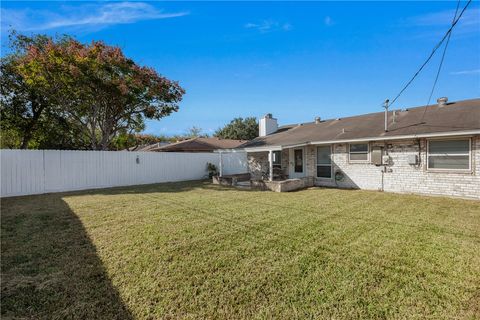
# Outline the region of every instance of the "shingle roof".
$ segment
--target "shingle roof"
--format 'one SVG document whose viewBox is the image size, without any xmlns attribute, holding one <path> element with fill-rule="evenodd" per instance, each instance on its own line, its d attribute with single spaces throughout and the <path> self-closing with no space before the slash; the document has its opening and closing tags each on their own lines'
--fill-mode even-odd
<svg viewBox="0 0 480 320">
<path fill-rule="evenodd" d="M 215 137 L 207 138 L 199 138 L 195 138 L 189 139 L 159 147 L 150 149 L 149 151 L 168 152 L 211 152 L 217 149 L 232 149 L 237 147 L 247 142 L 248 141 L 243 140 L 221 139 Z"/>
<path fill-rule="evenodd" d="M 344 141 L 366 138 L 380 138 L 426 134 L 474 130 L 480 130 L 480 98 L 448 103 L 443 106 L 433 105 L 411 108 L 403 110 L 396 110 L 395 123 L 392 122 L 394 110 L 388 112 L 388 131 L 384 132 L 384 112 L 380 112 L 337 119 L 326 120 L 319 123 L 305 123 L 297 125 L 284 126 L 275 133 L 263 137 L 259 137 L 242 145 L 241 148 L 249 148 L 275 146 L 285 146 L 313 142 Z"/>
</svg>

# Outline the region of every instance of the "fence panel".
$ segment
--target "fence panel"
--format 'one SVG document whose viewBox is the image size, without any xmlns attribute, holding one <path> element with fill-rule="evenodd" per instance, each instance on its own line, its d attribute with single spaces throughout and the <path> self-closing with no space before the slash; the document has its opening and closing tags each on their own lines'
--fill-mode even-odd
<svg viewBox="0 0 480 320">
<path fill-rule="evenodd" d="M 247 160 L 246 153 L 237 153 L 230 152 L 228 153 L 222 153 L 222 167 L 223 175 L 228 175 L 232 174 L 245 173 L 247 172 Z"/>
<path fill-rule="evenodd" d="M 216 153 L 178 153 L 110 151 L 80 151 L 58 150 L 0 150 L 1 174 L 0 193 L 2 197 L 78 190 L 153 183 L 194 180 L 205 178 L 207 174 L 206 167 L 208 161 L 219 167 L 220 155 Z M 230 174 L 247 172 L 247 159 L 246 154 L 241 152 L 231 153 L 222 153 L 223 174 Z"/>
</svg>

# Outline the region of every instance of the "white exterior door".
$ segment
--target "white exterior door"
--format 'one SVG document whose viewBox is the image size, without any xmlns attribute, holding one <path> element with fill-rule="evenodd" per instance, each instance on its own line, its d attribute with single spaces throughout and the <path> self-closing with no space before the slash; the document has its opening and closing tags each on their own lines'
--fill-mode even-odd
<svg viewBox="0 0 480 320">
<path fill-rule="evenodd" d="M 289 149 L 289 178 L 298 178 L 305 177 L 305 149 L 303 148 L 291 148 L 293 149 Z"/>
</svg>

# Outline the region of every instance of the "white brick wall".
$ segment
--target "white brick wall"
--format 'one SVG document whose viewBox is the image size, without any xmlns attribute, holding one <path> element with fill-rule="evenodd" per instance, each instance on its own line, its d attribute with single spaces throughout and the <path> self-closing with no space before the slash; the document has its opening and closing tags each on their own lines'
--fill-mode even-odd
<svg viewBox="0 0 480 320">
<path fill-rule="evenodd" d="M 392 160 L 392 164 L 388 167 L 392 172 L 383 173 L 383 190 L 389 192 L 412 193 L 436 195 L 441 195 L 480 199 L 480 136 L 472 137 L 472 172 L 466 173 L 444 172 L 435 172 L 427 171 L 426 166 L 427 155 L 426 148 L 427 142 L 424 138 L 419 141 L 409 140 L 403 140 L 383 142 L 371 142 L 369 147 L 378 146 L 387 146 L 387 151 Z M 382 172 L 383 166 L 378 166 L 368 163 L 349 163 L 348 156 L 348 144 L 335 144 L 332 149 L 333 172 L 340 169 L 345 175 L 344 180 L 336 182 L 332 179 L 316 179 L 316 185 L 346 188 L 356 188 L 374 190 L 382 190 Z M 307 146 L 306 151 L 306 172 L 308 176 L 316 176 L 316 146 Z M 420 162 L 419 166 L 408 165 L 408 156 L 412 154 L 419 154 L 419 148 L 418 143 L 420 143 Z M 268 165 L 266 152 L 259 162 Z M 260 153 L 251 153 L 249 157 L 249 163 L 254 157 Z"/>
<path fill-rule="evenodd" d="M 442 172 L 431 172 L 426 169 L 427 154 L 426 147 L 427 143 L 425 139 L 420 140 L 420 164 L 416 166 L 408 165 L 408 155 L 419 154 L 418 141 L 408 140 L 385 142 L 371 142 L 370 147 L 388 145 L 387 151 L 393 163 L 388 167 L 392 172 L 383 173 L 383 190 L 390 192 L 412 193 L 453 196 L 480 199 L 480 136 L 472 138 L 472 172 L 468 173 Z M 334 144 L 332 158 L 335 172 L 338 168 L 345 173 L 345 180 L 335 183 L 335 180 L 316 179 L 316 185 L 323 186 L 336 186 L 346 188 L 355 188 L 375 190 L 382 190 L 382 172 L 383 166 L 376 166 L 372 164 L 354 163 L 348 163 L 348 144 Z M 310 146 L 307 155 L 315 160 L 315 147 Z M 309 174 L 315 175 L 315 166 L 307 168 Z"/>
</svg>

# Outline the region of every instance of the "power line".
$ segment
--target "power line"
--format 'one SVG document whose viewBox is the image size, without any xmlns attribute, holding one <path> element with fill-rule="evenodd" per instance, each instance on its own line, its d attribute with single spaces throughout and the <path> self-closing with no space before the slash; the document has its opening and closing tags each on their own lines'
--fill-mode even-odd
<svg viewBox="0 0 480 320">
<path fill-rule="evenodd" d="M 390 104 L 390 106 L 394 104 L 401 95 L 409 86 L 423 69 L 431 59 L 435 53 L 451 33 L 453 29 L 456 25 L 462 16 L 465 11 L 472 1 L 473 0 L 469 0 L 465 6 L 462 10 L 457 18 L 453 21 L 451 26 L 445 34 L 441 40 L 434 48 L 427 59 L 426 60 L 412 77 L 403 88 L 392 101 Z"/>
<path fill-rule="evenodd" d="M 453 32 L 450 32 L 447 38 L 440 62 L 434 82 L 429 96 L 428 101 L 425 107 L 421 118 L 420 123 L 423 123 L 424 118 L 429 104 L 433 95 L 436 85 L 438 81 L 444 60 L 448 46 L 452 33 Z M 460 3 L 460 0 L 458 0 L 454 16 L 452 20 L 452 26 L 457 16 L 458 11 Z"/>
</svg>

